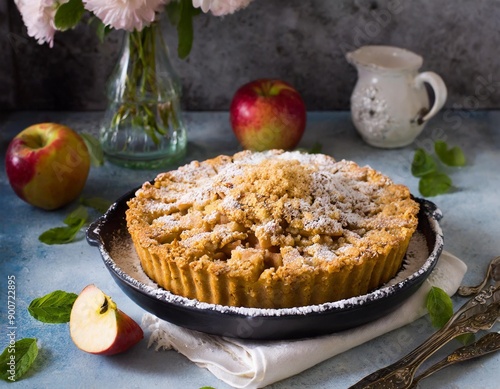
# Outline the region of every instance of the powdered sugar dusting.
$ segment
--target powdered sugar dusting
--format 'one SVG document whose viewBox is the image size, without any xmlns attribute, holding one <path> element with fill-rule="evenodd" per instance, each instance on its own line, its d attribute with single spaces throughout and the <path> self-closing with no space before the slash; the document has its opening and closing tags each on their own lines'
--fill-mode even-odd
<svg viewBox="0 0 500 389">
<path fill-rule="evenodd" d="M 223 313 L 238 314 L 246 316 L 298 316 L 335 310 L 340 310 L 354 306 L 361 306 L 372 300 L 381 298 L 394 292 L 398 286 L 400 287 L 423 273 L 428 271 L 430 266 L 437 261 L 435 257 L 438 253 L 434 252 L 430 254 L 427 245 L 427 240 L 421 232 L 417 231 L 413 236 L 401 270 L 392 280 L 382 287 L 368 294 L 328 303 L 291 308 L 273 309 L 238 307 L 232 307 L 205 303 L 175 295 L 161 288 L 148 277 L 142 269 L 137 253 L 129 236 L 124 237 L 117 235 L 110 245 L 111 249 L 109 253 L 100 245 L 101 252 L 109 268 L 128 283 L 139 289 L 144 293 L 164 302 L 197 309 L 203 311 L 207 310 Z M 315 247 L 321 253 L 321 247 Z M 324 255 L 334 255 L 330 253 Z M 442 240 L 438 243 L 442 244 Z"/>
<path fill-rule="evenodd" d="M 393 309 L 413 292 L 426 278 L 434 267 L 443 247 L 442 232 L 438 222 L 442 215 L 433 203 L 426 200 L 416 199 L 420 203 L 419 226 L 410 243 L 403 268 L 389 284 L 365 295 L 324 304 L 282 309 L 265 309 L 230 307 L 204 303 L 175 295 L 163 289 L 147 277 L 143 271 L 131 240 L 123 214 L 127 208 L 126 202 L 135 195 L 131 192 L 110 207 L 107 213 L 92 224 L 87 231 L 87 239 L 90 244 L 98 246 L 106 266 L 117 282 L 129 296 L 141 306 L 161 318 L 176 324 L 200 331 L 248 339 L 284 339 L 315 335 L 347 329 L 359 324 L 361 320 L 365 323 L 380 317 Z M 295 247 L 287 247 L 282 262 L 295 261 L 296 256 L 302 256 Z M 350 249 L 348 245 L 344 245 L 337 252 Z M 283 317 L 283 321 L 275 318 Z"/>
<path fill-rule="evenodd" d="M 227 157 L 201 162 L 193 162 L 174 171 L 160 174 L 153 185 L 147 183 L 131 202 L 138 205 L 140 218 L 151 220 L 148 226 L 141 226 L 151 240 L 158 240 L 168 247 L 172 239 L 160 239 L 165 236 L 174 237 L 183 248 L 183 256 L 190 262 L 199 260 L 200 250 L 190 248 L 194 243 L 209 250 L 205 254 L 210 258 L 217 258 L 218 251 L 230 243 L 243 249 L 267 250 L 272 245 L 285 264 L 295 262 L 302 264 L 322 260 L 328 261 L 353 259 L 354 247 L 361 248 L 358 253 L 371 249 L 377 251 L 374 245 L 379 239 L 368 231 L 390 231 L 392 244 L 398 245 L 402 228 L 414 229 L 416 221 L 411 213 L 417 211 L 406 190 L 394 190 L 392 180 L 368 167 L 361 167 L 350 161 L 337 161 L 325 155 L 296 152 L 282 152 L 274 150 L 260 153 L 243 152 Z M 291 245 L 299 250 L 284 260 L 283 247 Z M 242 233 L 233 234 L 234 228 Z M 198 224 L 190 221 L 200 219 Z M 206 231 L 218 231 L 211 234 Z"/>
</svg>

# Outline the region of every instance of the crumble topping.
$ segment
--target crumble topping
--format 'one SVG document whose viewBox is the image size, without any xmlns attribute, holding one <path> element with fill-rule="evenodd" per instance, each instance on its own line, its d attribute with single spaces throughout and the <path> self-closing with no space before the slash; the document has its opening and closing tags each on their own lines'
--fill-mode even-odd
<svg viewBox="0 0 500 389">
<path fill-rule="evenodd" d="M 164 253 L 180 261 L 210 260 L 222 269 L 234 262 L 254 261 L 258 255 L 264 258 L 264 267 L 277 269 L 283 266 L 318 266 L 325 262 L 340 265 L 346 261 L 359 260 L 366 256 L 374 256 L 386 246 L 398 244 L 398 231 L 404 228 L 415 229 L 418 205 L 412 201 L 407 187 L 393 184 L 390 179 L 368 167 L 360 167 L 353 162 L 343 160 L 336 162 L 333 158 L 319 154 L 313 155 L 294 152 L 269 151 L 260 153 L 242 152 L 232 157 L 223 156 L 203 162 L 193 162 L 174 171 L 160 174 L 154 184 L 146 183 L 131 201 L 128 218 L 130 226 L 141 224 L 140 240 L 143 247 L 160 246 Z"/>
</svg>

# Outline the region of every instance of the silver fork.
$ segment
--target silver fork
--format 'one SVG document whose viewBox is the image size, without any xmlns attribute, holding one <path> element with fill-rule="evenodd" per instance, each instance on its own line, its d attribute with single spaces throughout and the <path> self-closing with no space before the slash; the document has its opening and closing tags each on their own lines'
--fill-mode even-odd
<svg viewBox="0 0 500 389">
<path fill-rule="evenodd" d="M 500 333 L 492 332 L 481 337 L 480 339 L 473 343 L 462 347 L 456 350 L 440 361 L 436 363 L 415 378 L 412 383 L 408 388 L 409 389 L 416 388 L 419 382 L 438 371 L 453 364 L 472 359 L 500 350 Z"/>
<path fill-rule="evenodd" d="M 475 286 L 462 286 L 458 288 L 457 294 L 463 297 L 468 297 L 478 293 L 486 286 L 488 282 L 492 279 L 496 281 L 500 281 L 500 255 L 491 260 L 488 266 L 487 271 L 484 278 L 481 283 Z"/>
<path fill-rule="evenodd" d="M 500 287 L 490 286 L 466 302 L 450 319 L 447 324 L 430 337 L 421 345 L 398 361 L 369 375 L 349 388 L 354 389 L 368 388 L 399 389 L 408 388 L 412 383 L 415 372 L 422 363 L 433 354 L 452 339 L 460 335 L 468 333 L 475 333 L 480 330 L 488 330 L 494 325 L 500 315 L 500 301 L 495 301 L 500 293 Z"/>
</svg>

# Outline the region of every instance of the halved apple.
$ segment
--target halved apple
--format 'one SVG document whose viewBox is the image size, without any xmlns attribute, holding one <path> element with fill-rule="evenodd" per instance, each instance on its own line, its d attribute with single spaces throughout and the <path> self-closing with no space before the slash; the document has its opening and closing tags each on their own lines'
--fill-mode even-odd
<svg viewBox="0 0 500 389">
<path fill-rule="evenodd" d="M 93 284 L 84 288 L 76 300 L 72 308 L 70 318 L 70 334 L 73 341 L 78 348 L 89 353 L 103 355 L 112 355 L 125 351 L 140 341 L 144 336 L 141 327 L 132 319 L 127 315 L 118 309 L 114 301 Z"/>
</svg>

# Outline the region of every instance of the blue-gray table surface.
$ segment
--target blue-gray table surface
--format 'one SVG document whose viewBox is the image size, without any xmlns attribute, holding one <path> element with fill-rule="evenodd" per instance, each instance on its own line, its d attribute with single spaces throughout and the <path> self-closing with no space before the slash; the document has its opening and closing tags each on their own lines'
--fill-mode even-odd
<svg viewBox="0 0 500 389">
<path fill-rule="evenodd" d="M 66 124 L 78 131 L 97 134 L 101 112 L 17 112 L 0 114 L 0 350 L 8 345 L 7 320 L 7 277 L 14 274 L 16 282 L 16 338 L 37 337 L 40 347 L 39 357 L 26 377 L 13 385 L 18 388 L 171 388 L 195 389 L 206 386 L 222 389 L 228 386 L 175 351 L 156 351 L 147 348 L 147 338 L 126 353 L 110 357 L 95 356 L 79 351 L 70 340 L 68 324 L 43 324 L 30 317 L 26 309 L 32 299 L 58 289 L 78 293 L 88 284 L 94 283 L 114 298 L 120 308 L 140 323 L 144 311 L 130 300 L 113 281 L 104 265 L 96 248 L 88 245 L 82 232 L 73 244 L 48 246 L 38 241 L 39 234 L 49 228 L 61 225 L 63 219 L 75 205 L 51 212 L 36 209 L 19 200 L 10 187 L 5 174 L 5 152 L 11 138 L 30 124 L 49 121 Z M 318 142 L 322 145 L 322 152 L 338 159 L 350 159 L 361 165 L 368 165 L 388 175 L 395 181 L 406 185 L 418 196 L 418 180 L 410 174 L 410 165 L 415 149 L 420 146 L 430 152 L 434 140 L 442 139 L 463 149 L 468 160 L 467 167 L 447 169 L 455 186 L 450 193 L 431 198 L 445 214 L 441 222 L 445 238 L 445 249 L 461 258 L 469 266 L 464 283 L 475 284 L 480 280 L 489 260 L 500 253 L 500 111 L 444 111 L 431 121 L 413 145 L 401 149 L 385 150 L 371 147 L 364 143 L 354 129 L 348 112 L 309 112 L 306 132 L 299 146 L 307 148 Z M 435 330 L 425 316 L 415 322 L 328 360 L 300 374 L 272 385 L 272 389 L 289 388 L 346 388 L 370 372 L 394 361 L 418 345 Z M 221 154 L 232 154 L 240 149 L 230 127 L 227 112 L 185 113 L 189 141 L 188 152 L 179 165 L 195 159 L 201 160 Z M 500 353 L 448 368 L 423 381 L 421 388 L 500 388 L 498 371 Z M 131 189 L 155 177 L 158 171 L 129 170 L 106 163 L 102 168 L 92 168 L 83 194 L 114 200 Z M 460 346 L 457 342 L 447 346 L 443 352 Z M 453 297 L 455 309 L 463 300 Z"/>
</svg>

